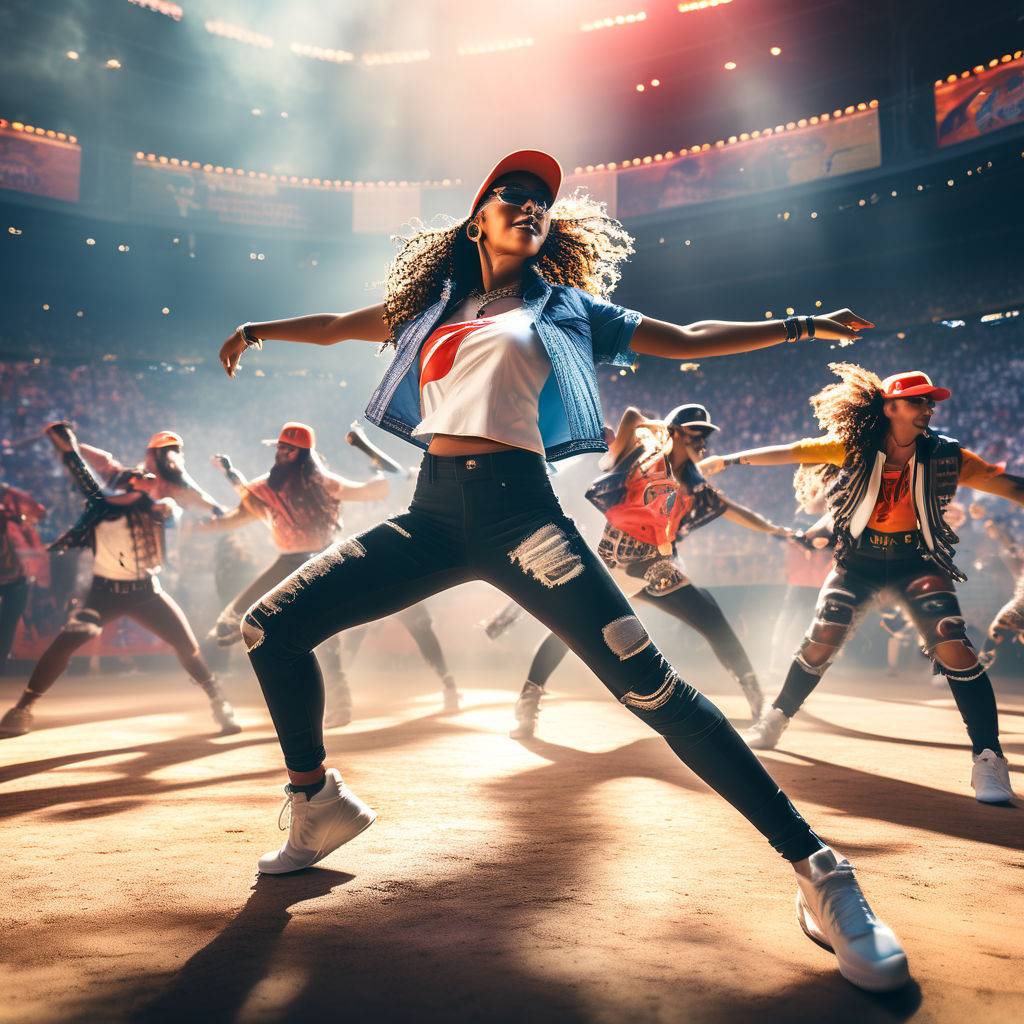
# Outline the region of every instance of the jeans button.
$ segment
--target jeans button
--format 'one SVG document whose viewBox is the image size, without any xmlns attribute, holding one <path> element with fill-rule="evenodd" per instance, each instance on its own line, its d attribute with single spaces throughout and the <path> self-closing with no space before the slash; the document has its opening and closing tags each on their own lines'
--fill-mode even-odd
<svg viewBox="0 0 1024 1024">
<path fill-rule="evenodd" d="M 470 470 L 474 470 L 477 466 L 477 461 L 474 459 L 467 459 L 465 463 L 465 467 Z"/>
</svg>

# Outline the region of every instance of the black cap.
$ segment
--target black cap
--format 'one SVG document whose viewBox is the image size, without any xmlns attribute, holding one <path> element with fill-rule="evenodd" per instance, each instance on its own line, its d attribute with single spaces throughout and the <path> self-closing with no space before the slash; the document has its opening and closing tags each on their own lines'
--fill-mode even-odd
<svg viewBox="0 0 1024 1024">
<path fill-rule="evenodd" d="M 702 404 L 685 404 L 676 407 L 669 412 L 664 420 L 667 427 L 687 427 L 706 430 L 708 433 L 719 430 L 718 426 L 712 423 L 709 412 Z"/>
</svg>

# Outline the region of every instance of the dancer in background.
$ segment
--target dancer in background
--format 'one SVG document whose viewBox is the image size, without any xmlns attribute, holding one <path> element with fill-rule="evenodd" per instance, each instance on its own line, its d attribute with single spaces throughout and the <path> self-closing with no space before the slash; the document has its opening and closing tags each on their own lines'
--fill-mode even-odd
<svg viewBox="0 0 1024 1024">
<path fill-rule="evenodd" d="M 197 529 L 204 532 L 231 530 L 258 520 L 266 525 L 279 556 L 224 608 L 209 635 L 222 647 L 241 641 L 240 620 L 251 605 L 285 580 L 279 600 L 287 603 L 287 578 L 333 541 L 339 529 L 342 502 L 383 500 L 388 494 L 387 480 L 380 475 L 361 483 L 345 479 L 328 470 L 316 449 L 315 429 L 305 423 L 291 421 L 283 425 L 276 443 L 274 463 L 270 471 L 249 482 L 234 466 L 227 455 L 213 455 L 213 460 L 224 472 L 241 499 L 240 504 L 228 513 L 200 524 Z M 352 715 L 351 694 L 341 661 L 340 642 L 334 637 L 329 642 L 331 665 L 326 725 L 338 728 L 349 723 Z"/>
<path fill-rule="evenodd" d="M 1012 476 L 929 427 L 935 406 L 952 395 L 919 370 L 897 373 L 883 380 L 856 364 L 830 364 L 839 379 L 809 399 L 826 436 L 705 459 L 700 468 L 709 475 L 735 464 L 766 466 L 800 463 L 806 466 L 804 477 L 818 486 L 825 483 L 836 536 L 835 565 L 821 589 L 815 617 L 772 708 L 746 735 L 756 749 L 772 749 L 878 595 L 890 591 L 912 619 L 937 670 L 946 677 L 971 740 L 973 754 L 972 785 L 980 802 L 1005 802 L 1013 799 L 1007 762 L 1000 747 L 997 710 L 991 683 L 970 642 L 954 586 L 966 578 L 952 562 L 958 538 L 942 515 L 961 484 L 1024 504 L 1024 478 Z"/>
<path fill-rule="evenodd" d="M 15 543 L 14 531 L 19 530 L 23 535 L 28 534 L 37 548 L 41 545 L 34 526 L 46 517 L 46 508 L 25 492 L 0 481 L 0 675 L 12 649 L 18 625 L 27 607 L 30 585 Z"/>
<path fill-rule="evenodd" d="M 376 815 L 326 766 L 321 723 L 323 687 L 313 648 L 340 630 L 385 616 L 463 582 L 480 579 L 495 585 L 565 640 L 622 704 L 664 737 L 679 758 L 742 812 L 795 867 L 801 927 L 835 951 L 842 975 L 869 989 L 893 989 L 909 978 L 905 955 L 893 933 L 872 914 L 850 866 L 816 836 L 716 706 L 680 677 L 662 657 L 596 554 L 590 550 L 552 492 L 543 461 L 605 448 L 595 364 L 630 364 L 638 353 L 677 361 L 751 351 L 813 336 L 834 340 L 854 338 L 873 325 L 845 309 L 827 316 L 747 323 L 705 321 L 684 326 L 654 320 L 608 301 L 633 239 L 594 202 L 578 194 L 554 206 L 562 172 L 552 156 L 523 150 L 503 159 L 484 180 L 465 219 L 444 228 L 424 228 L 408 240 L 389 270 L 383 304 L 340 315 L 324 314 L 241 326 L 221 345 L 220 362 L 232 377 L 243 352 L 269 338 L 324 346 L 350 339 L 395 343 L 396 353 L 366 412 L 370 421 L 427 449 L 410 510 L 324 551 L 250 608 L 242 625 L 244 639 L 274 719 L 290 779 L 285 793 L 292 820 L 285 845 L 260 859 L 261 873 L 285 873 L 312 865 L 371 825 Z"/>
<path fill-rule="evenodd" d="M 594 482 L 586 494 L 607 518 L 597 552 L 626 598 L 649 602 L 693 629 L 707 641 L 720 663 L 733 677 L 746 697 L 754 722 L 761 717 L 764 695 L 745 649 L 711 593 L 692 584 L 676 547 L 687 534 L 722 517 L 751 530 L 793 540 L 799 535 L 724 497 L 701 478 L 694 465 L 704 456 L 709 435 L 718 430 L 704 405 L 683 404 L 670 411 L 663 421 L 648 421 L 636 407 L 626 409 L 603 461 L 608 472 Z M 533 737 L 547 680 L 570 649 L 555 633 L 549 633 L 537 649 L 515 708 L 516 725 L 511 732 L 513 739 Z"/>
<path fill-rule="evenodd" d="M 138 470 L 123 470 L 115 481 L 118 491 L 106 496 L 82 457 L 76 437 L 67 423 L 54 423 L 45 430 L 87 504 L 79 521 L 50 547 L 50 551 L 89 546 L 95 554 L 93 581 L 82 606 L 75 610 L 65 626 L 41 656 L 19 701 L 0 719 L 0 735 L 22 735 L 32 730 L 34 706 L 63 673 L 75 651 L 102 633 L 104 626 L 124 616 L 133 619 L 173 648 L 182 666 L 208 697 L 213 716 L 224 736 L 241 731 L 232 709 L 201 656 L 196 638 L 182 610 L 160 586 L 159 576 L 165 552 L 164 526 L 179 510 L 172 499 L 155 497 L 161 487 L 154 476 Z"/>
</svg>

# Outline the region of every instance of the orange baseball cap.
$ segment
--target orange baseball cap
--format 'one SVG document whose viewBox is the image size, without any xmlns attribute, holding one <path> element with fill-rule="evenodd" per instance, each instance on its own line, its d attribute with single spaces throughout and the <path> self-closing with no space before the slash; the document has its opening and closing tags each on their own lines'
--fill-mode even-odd
<svg viewBox="0 0 1024 1024">
<path fill-rule="evenodd" d="M 473 215 L 487 192 L 496 180 L 507 174 L 519 171 L 535 175 L 546 185 L 551 194 L 552 200 L 556 199 L 562 181 L 563 173 L 558 161 L 547 153 L 535 150 L 523 150 L 514 152 L 501 159 L 484 179 L 476 194 L 469 212 L 469 216 Z"/>
<path fill-rule="evenodd" d="M 178 433 L 168 430 L 156 432 L 150 439 L 147 444 L 147 449 L 152 449 L 172 447 L 184 448 L 184 443 L 182 438 Z"/>
<path fill-rule="evenodd" d="M 276 442 L 269 443 L 284 443 L 297 448 L 306 449 L 315 448 L 315 431 L 311 426 L 295 421 L 289 421 L 283 425 Z"/>
<path fill-rule="evenodd" d="M 935 401 L 944 401 L 951 397 L 952 392 L 947 388 L 935 386 L 927 374 L 921 370 L 899 372 L 884 379 L 882 383 L 883 398 L 887 399 L 904 398 L 921 395 L 931 396 Z"/>
</svg>

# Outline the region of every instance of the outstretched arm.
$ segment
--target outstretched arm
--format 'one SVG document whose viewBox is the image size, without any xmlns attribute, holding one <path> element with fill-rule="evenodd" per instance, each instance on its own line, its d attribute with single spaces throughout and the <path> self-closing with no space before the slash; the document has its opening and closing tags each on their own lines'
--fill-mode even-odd
<svg viewBox="0 0 1024 1024">
<path fill-rule="evenodd" d="M 828 464 L 841 466 L 845 459 L 845 449 L 839 440 L 829 437 L 814 439 L 804 439 L 784 445 L 770 446 L 747 450 L 723 456 L 711 456 L 701 461 L 697 467 L 704 476 L 713 476 L 729 466 L 738 464 L 760 466 L 773 466 L 791 464 Z"/>
<path fill-rule="evenodd" d="M 729 499 L 724 499 L 727 507 L 722 517 L 728 520 L 751 530 L 789 539 L 795 537 L 796 533 L 792 529 L 778 525 L 756 512 Z"/>
<path fill-rule="evenodd" d="M 221 470 L 235 491 L 242 497 L 246 497 L 248 481 L 244 476 L 234 465 L 229 457 L 224 454 L 216 454 L 211 457 L 212 464 Z"/>
<path fill-rule="evenodd" d="M 205 533 L 224 532 L 241 527 L 259 519 L 247 502 L 243 501 L 239 505 L 220 516 L 216 516 L 201 521 L 191 526 L 194 532 Z"/>
<path fill-rule="evenodd" d="M 342 314 L 316 314 L 275 321 L 245 324 L 245 333 L 260 348 L 263 341 L 285 341 L 325 346 L 348 340 L 362 340 L 379 343 L 387 340 L 391 334 L 385 320 L 383 303 Z M 243 335 L 243 329 L 241 325 L 226 340 L 220 350 L 220 362 L 229 376 L 234 377 L 241 356 L 250 344 Z"/>
<path fill-rule="evenodd" d="M 963 485 L 1008 499 L 1020 505 L 1024 505 L 1024 478 L 1016 475 L 1003 472 L 1001 466 L 989 463 L 969 450 L 964 449 L 959 481 Z"/>
<path fill-rule="evenodd" d="M 789 340 L 798 340 L 793 335 L 798 328 L 803 333 L 799 336 L 831 341 L 855 341 L 860 339 L 860 332 L 873 328 L 874 324 L 845 308 L 826 315 L 755 322 L 700 321 L 686 325 L 679 325 L 644 317 L 632 336 L 630 347 L 634 352 L 668 358 L 703 358 L 741 353 L 774 346 Z M 792 325 L 793 319 L 799 322 L 797 326 Z"/>
<path fill-rule="evenodd" d="M 373 477 L 363 482 L 353 481 L 333 474 L 329 479 L 331 484 L 333 496 L 343 502 L 354 501 L 372 501 L 383 500 L 389 495 L 389 482 L 382 474 L 378 473 Z"/>
</svg>

